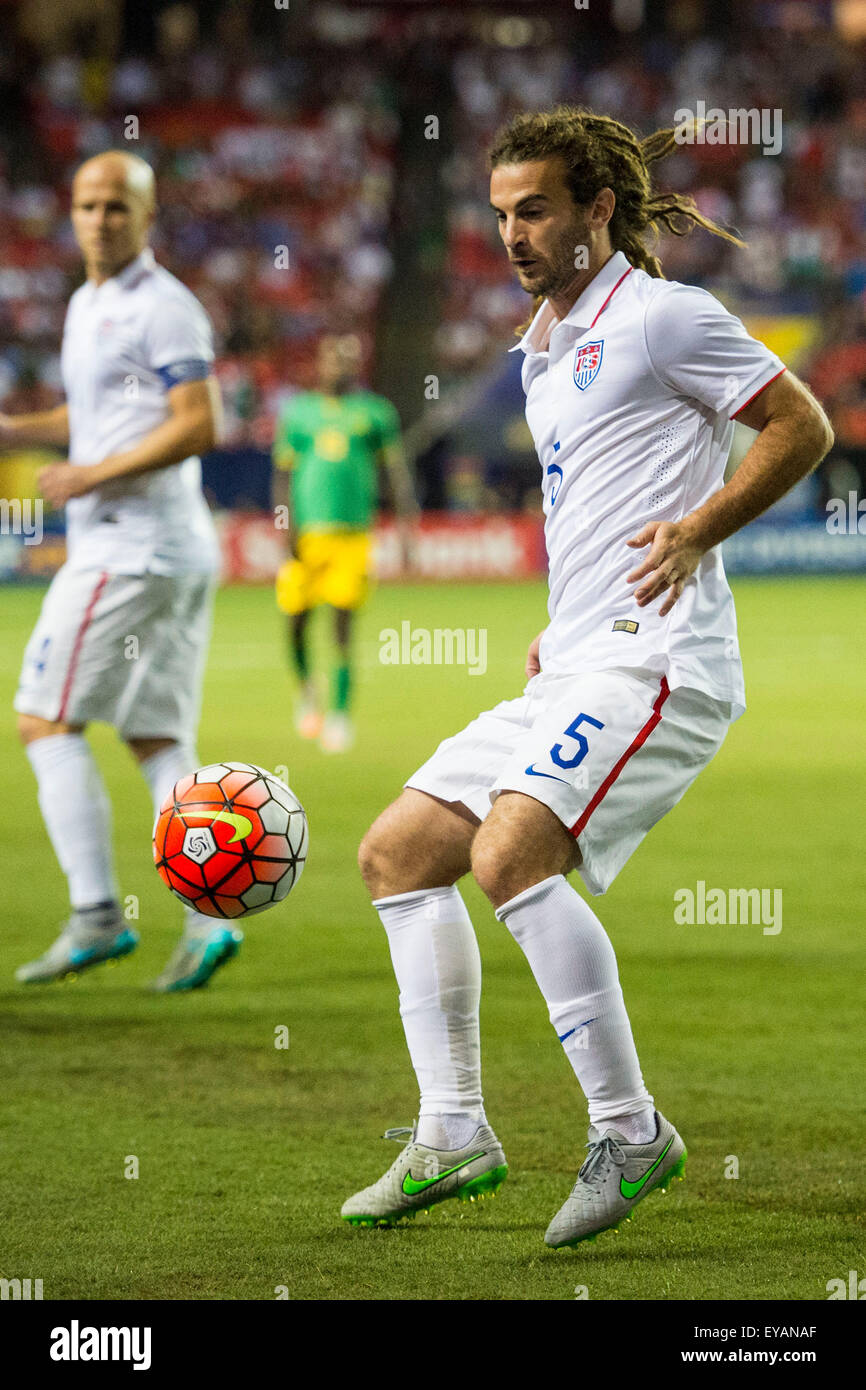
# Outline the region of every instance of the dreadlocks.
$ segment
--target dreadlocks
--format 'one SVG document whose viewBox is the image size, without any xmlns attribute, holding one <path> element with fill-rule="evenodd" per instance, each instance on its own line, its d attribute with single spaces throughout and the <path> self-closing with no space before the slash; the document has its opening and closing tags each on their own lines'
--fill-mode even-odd
<svg viewBox="0 0 866 1390">
<path fill-rule="evenodd" d="M 561 105 L 548 112 L 518 114 L 497 133 L 489 156 L 491 169 L 503 164 L 516 164 L 559 157 L 566 163 L 566 182 L 576 206 L 589 206 L 602 188 L 609 187 L 615 193 L 616 205 L 608 227 L 613 251 L 621 251 L 631 263 L 655 278 L 664 278 L 660 262 L 643 241 L 648 231 L 657 243 L 660 227 L 680 237 L 697 225 L 737 246 L 746 244 L 701 214 L 691 197 L 671 192 L 654 192 L 648 166 L 669 154 L 677 145 L 677 134 L 688 130 L 688 126 L 659 130 L 641 141 L 632 130 L 610 117 L 596 115 L 584 108 Z M 535 301 L 534 310 L 541 304 L 541 295 Z"/>
</svg>

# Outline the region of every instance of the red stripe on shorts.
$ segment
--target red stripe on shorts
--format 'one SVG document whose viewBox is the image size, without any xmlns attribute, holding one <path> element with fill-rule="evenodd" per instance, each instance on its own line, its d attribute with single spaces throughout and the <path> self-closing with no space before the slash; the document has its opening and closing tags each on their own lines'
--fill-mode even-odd
<svg viewBox="0 0 866 1390">
<path fill-rule="evenodd" d="M 660 692 L 653 706 L 653 713 L 638 733 L 630 746 L 617 762 L 595 793 L 579 819 L 569 830 L 575 838 L 583 831 L 592 813 L 603 799 L 631 757 L 645 742 L 650 734 L 662 719 L 661 708 L 669 696 L 670 692 L 666 678 L 661 676 Z"/>
<path fill-rule="evenodd" d="M 89 601 L 76 636 L 62 692 L 60 708 L 57 718 L 57 722 L 64 722 L 73 682 L 85 634 L 91 622 L 95 608 L 109 578 L 108 572 L 102 572 Z"/>
</svg>

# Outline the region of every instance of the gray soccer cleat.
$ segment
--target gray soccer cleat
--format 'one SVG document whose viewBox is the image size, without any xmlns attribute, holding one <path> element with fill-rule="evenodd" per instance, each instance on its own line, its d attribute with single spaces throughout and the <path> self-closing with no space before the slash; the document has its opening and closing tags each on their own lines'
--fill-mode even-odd
<svg viewBox="0 0 866 1390">
<path fill-rule="evenodd" d="M 138 933 L 128 927 L 117 909 L 113 907 L 100 912 L 91 910 L 85 913 L 74 912 L 64 925 L 60 935 L 41 957 L 18 968 L 15 973 L 16 980 L 23 983 L 47 982 L 74 975 L 91 966 L 124 956 L 134 950 L 139 940 Z"/>
<path fill-rule="evenodd" d="M 551 1222 L 545 1236 L 546 1243 L 555 1248 L 574 1245 L 586 1240 L 592 1240 L 603 1231 L 618 1228 L 621 1221 L 629 1221 L 635 1205 L 656 1188 L 666 1191 L 674 1179 L 684 1177 L 687 1150 L 680 1136 L 671 1124 L 656 1110 L 657 1132 L 655 1140 L 642 1144 L 631 1144 L 617 1131 L 608 1131 L 602 1138 L 594 1127 L 589 1128 L 588 1156 L 581 1167 L 572 1193 Z"/>
<path fill-rule="evenodd" d="M 191 990 L 203 986 L 219 967 L 235 956 L 243 940 L 243 933 L 237 928 L 216 923 L 210 928 L 187 929 L 163 971 L 148 987 L 155 992 L 175 992 Z"/>
<path fill-rule="evenodd" d="M 468 1146 L 453 1150 L 433 1149 L 417 1142 L 411 1129 L 388 1130 L 384 1137 L 397 1139 L 409 1136 L 410 1140 L 389 1169 L 377 1182 L 349 1198 L 342 1207 L 341 1217 L 354 1226 L 392 1226 L 404 1218 L 414 1218 L 418 1211 L 425 1211 L 435 1204 L 453 1197 L 463 1201 L 473 1201 L 495 1193 L 505 1180 L 508 1169 L 503 1150 L 491 1128 L 485 1124 L 480 1126 Z"/>
</svg>

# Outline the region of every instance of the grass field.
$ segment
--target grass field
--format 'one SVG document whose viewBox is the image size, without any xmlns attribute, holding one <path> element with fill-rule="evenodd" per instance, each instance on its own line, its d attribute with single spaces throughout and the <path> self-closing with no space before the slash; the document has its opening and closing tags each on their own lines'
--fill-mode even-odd
<svg viewBox="0 0 866 1390">
<path fill-rule="evenodd" d="M 351 1231 L 338 1217 L 344 1197 L 380 1174 L 398 1151 L 379 1137 L 387 1126 L 412 1123 L 417 1097 L 400 1027 L 386 941 L 355 868 L 356 845 L 367 824 L 438 741 L 498 698 L 519 693 L 525 646 L 544 621 L 541 586 L 380 588 L 359 627 L 358 747 L 332 759 L 296 740 L 278 619 L 267 590 L 226 590 L 219 595 L 199 748 L 202 762 L 225 758 L 284 765 L 309 814 L 312 847 L 304 878 L 284 907 L 250 918 L 242 954 L 205 989 L 188 996 L 150 996 L 143 990 L 173 947 L 181 915 L 150 863 L 150 807 L 143 782 L 109 729 L 92 735 L 112 796 L 121 887 L 140 901 L 141 946 L 132 958 L 53 987 L 16 987 L 11 972 L 47 946 L 65 912 L 64 882 L 44 839 L 32 776 L 7 719 L 4 740 L 2 1046 L 6 1119 L 2 1165 L 2 1276 L 43 1278 L 45 1299 L 273 1299 L 279 1285 L 294 1299 L 573 1299 L 578 1285 L 593 1299 L 825 1299 L 827 1280 L 866 1270 L 866 1223 L 862 1201 L 864 904 L 863 807 L 864 649 L 861 582 L 852 580 L 740 582 L 736 590 L 750 710 L 681 804 L 652 831 L 605 898 L 593 901 L 614 942 L 646 1080 L 659 1105 L 680 1129 L 691 1152 L 686 1182 L 642 1204 L 635 1224 L 574 1252 L 548 1252 L 543 1229 L 571 1188 L 586 1138 L 585 1107 L 523 956 L 471 881 L 464 885 L 485 966 L 482 1014 L 486 1108 L 510 1158 L 511 1176 L 496 1201 L 469 1208 L 450 1203 L 396 1231 Z M 458 668 L 380 666 L 378 632 L 407 618 L 415 625 L 488 628 L 488 673 L 475 677 Z M 703 879 L 709 886 L 782 888 L 784 927 L 676 925 L 672 894 Z M 9 709 L 23 645 L 42 596 L 38 590 L 4 590 L 0 613 L 3 706 Z M 139 1158 L 138 1180 L 123 1177 L 128 1155 Z M 288 1050 L 273 1045 L 280 1024 L 290 1031 Z"/>
</svg>

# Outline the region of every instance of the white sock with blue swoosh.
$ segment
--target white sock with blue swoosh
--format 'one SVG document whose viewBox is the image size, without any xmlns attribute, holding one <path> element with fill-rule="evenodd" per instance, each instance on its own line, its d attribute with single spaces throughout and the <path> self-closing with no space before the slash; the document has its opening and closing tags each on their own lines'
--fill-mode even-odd
<svg viewBox="0 0 866 1390">
<path fill-rule="evenodd" d="M 601 1131 L 617 1127 L 630 1142 L 636 1142 L 619 1127 L 624 1122 L 632 1133 L 646 1134 L 649 1140 L 655 1133 L 653 1100 L 644 1084 L 619 980 L 614 949 L 598 917 L 562 875 L 554 875 L 520 893 L 496 910 L 497 919 L 504 921 L 525 954 L 548 1007 L 550 1019 L 588 1101 L 590 1121 Z"/>
</svg>

